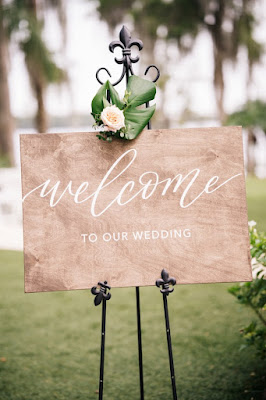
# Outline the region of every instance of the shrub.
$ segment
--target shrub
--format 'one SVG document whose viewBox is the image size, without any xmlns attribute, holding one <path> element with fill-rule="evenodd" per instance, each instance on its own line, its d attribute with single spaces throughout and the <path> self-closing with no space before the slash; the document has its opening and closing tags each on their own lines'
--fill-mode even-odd
<svg viewBox="0 0 266 400">
<path fill-rule="evenodd" d="M 265 233 L 257 232 L 256 225 L 254 221 L 249 222 L 250 244 L 250 249 L 252 260 L 252 267 L 253 281 L 244 283 L 237 284 L 227 290 L 236 297 L 238 302 L 241 304 L 251 308 L 257 317 L 256 320 L 252 321 L 248 326 L 239 331 L 245 340 L 245 344 L 240 347 L 243 349 L 249 346 L 254 346 L 258 355 L 264 359 L 266 356 L 266 316 L 265 318 L 266 305 L 266 237 Z"/>
</svg>

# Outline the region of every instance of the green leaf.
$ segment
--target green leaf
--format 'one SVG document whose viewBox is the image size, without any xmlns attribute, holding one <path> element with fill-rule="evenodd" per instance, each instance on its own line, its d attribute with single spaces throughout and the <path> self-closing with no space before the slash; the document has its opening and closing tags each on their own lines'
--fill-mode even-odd
<svg viewBox="0 0 266 400">
<path fill-rule="evenodd" d="M 104 97 L 103 98 L 103 102 L 104 108 L 109 107 L 111 105 L 108 100 Z"/>
<path fill-rule="evenodd" d="M 136 107 L 154 99 L 156 92 L 156 87 L 154 83 L 150 81 L 140 78 L 134 75 L 129 77 L 128 85 L 127 86 L 127 90 L 130 94 L 128 98 L 128 106 L 135 107 Z"/>
<path fill-rule="evenodd" d="M 126 138 L 130 140 L 135 139 L 141 132 L 145 127 L 153 115 L 155 111 L 156 106 L 154 105 L 148 108 L 139 110 L 135 108 L 131 107 L 128 109 L 124 111 L 125 120 L 126 126 Z"/>
<path fill-rule="evenodd" d="M 121 110 L 124 108 L 124 104 L 120 99 L 118 93 L 114 88 L 110 82 L 108 81 L 107 80 L 108 84 L 108 88 L 110 92 L 110 96 L 112 101 L 112 104 L 115 105 Z"/>
<path fill-rule="evenodd" d="M 127 106 L 124 111 L 125 121 L 126 126 L 125 137 L 130 140 L 135 139 L 141 132 L 145 127 L 151 118 L 154 113 L 155 109 L 155 105 L 145 109 L 137 109 L 136 107 L 148 102 L 154 98 L 156 93 L 156 87 L 154 83 L 138 77 L 136 76 L 130 76 L 128 81 L 127 92 L 129 95 L 127 99 Z"/>
<path fill-rule="evenodd" d="M 101 114 L 104 108 L 103 100 L 104 96 L 106 99 L 106 93 L 108 82 L 107 80 L 105 83 L 105 84 L 102 85 L 94 97 L 92 101 L 91 108 L 92 106 L 92 114 Z"/>
<path fill-rule="evenodd" d="M 109 81 L 107 80 L 100 88 L 94 97 L 92 101 L 92 114 L 101 114 L 101 113 L 106 106 L 110 105 L 110 104 L 107 100 L 106 95 L 106 91 L 109 90 L 111 99 L 113 105 L 116 105 L 119 109 L 123 109 L 124 105 L 125 104 L 121 101 L 117 92 Z"/>
</svg>

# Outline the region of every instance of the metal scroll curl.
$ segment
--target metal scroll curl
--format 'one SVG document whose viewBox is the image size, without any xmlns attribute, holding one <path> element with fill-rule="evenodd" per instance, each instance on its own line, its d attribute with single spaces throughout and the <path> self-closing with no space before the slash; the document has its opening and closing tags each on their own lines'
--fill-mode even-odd
<svg viewBox="0 0 266 400">
<path fill-rule="evenodd" d="M 118 85 L 123 79 L 126 75 L 126 79 L 128 82 L 129 74 L 134 75 L 134 71 L 132 65 L 133 64 L 139 62 L 139 56 L 133 57 L 131 53 L 131 47 L 136 46 L 140 52 L 143 48 L 143 42 L 138 39 L 132 39 L 130 31 L 124 26 L 123 26 L 119 34 L 120 40 L 112 41 L 109 46 L 109 49 L 113 54 L 116 47 L 122 48 L 122 57 L 120 58 L 115 57 L 115 62 L 118 64 L 122 64 L 123 66 L 122 72 L 120 78 L 115 82 L 111 84 L 114 86 Z M 102 85 L 105 83 L 100 79 L 99 75 L 101 71 L 105 71 L 111 79 L 112 76 L 108 69 L 104 67 L 102 67 L 97 70 L 96 74 L 96 78 L 98 82 Z M 160 78 L 160 72 L 158 67 L 154 65 L 151 65 L 146 68 L 144 75 L 146 76 L 151 68 L 153 68 L 157 71 L 155 78 L 151 81 L 155 82 Z"/>
</svg>

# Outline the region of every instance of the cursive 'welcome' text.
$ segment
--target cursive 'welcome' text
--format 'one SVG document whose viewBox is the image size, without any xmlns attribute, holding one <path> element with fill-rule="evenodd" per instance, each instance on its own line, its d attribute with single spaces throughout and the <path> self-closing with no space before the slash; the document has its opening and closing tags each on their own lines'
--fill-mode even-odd
<svg viewBox="0 0 266 400">
<path fill-rule="evenodd" d="M 171 190 L 175 194 L 182 184 L 182 193 L 179 202 L 180 208 L 188 208 L 200 198 L 203 194 L 210 194 L 218 190 L 229 182 L 242 174 L 241 173 L 235 174 L 221 183 L 219 176 L 212 176 L 198 193 L 191 198 L 187 199 L 190 190 L 200 174 L 200 169 L 196 168 L 190 171 L 185 176 L 179 173 L 172 178 L 168 178 L 160 180 L 159 174 L 153 171 L 147 171 L 140 175 L 137 181 L 133 180 L 129 180 L 123 187 L 118 189 L 114 196 L 114 198 L 101 208 L 99 206 L 101 203 L 100 198 L 104 196 L 109 187 L 130 168 L 137 156 L 137 150 L 131 149 L 121 155 L 114 163 L 104 176 L 96 190 L 92 193 L 89 193 L 89 182 L 82 182 L 77 190 L 73 190 L 73 182 L 69 181 L 65 188 L 61 191 L 60 180 L 51 186 L 51 179 L 47 180 L 27 193 L 23 198 L 23 202 L 33 193 L 40 190 L 40 197 L 44 198 L 50 196 L 50 207 L 55 207 L 67 193 L 72 196 L 75 203 L 78 204 L 91 200 L 90 210 L 93 217 L 98 217 L 105 213 L 115 203 L 120 206 L 124 206 L 132 202 L 135 198 L 140 197 L 144 200 L 151 198 L 156 191 L 160 190 L 161 196 L 165 196 L 167 192 Z M 126 166 L 119 172 L 119 165 L 128 155 L 130 159 Z M 115 176 L 110 179 L 111 174 Z"/>
</svg>

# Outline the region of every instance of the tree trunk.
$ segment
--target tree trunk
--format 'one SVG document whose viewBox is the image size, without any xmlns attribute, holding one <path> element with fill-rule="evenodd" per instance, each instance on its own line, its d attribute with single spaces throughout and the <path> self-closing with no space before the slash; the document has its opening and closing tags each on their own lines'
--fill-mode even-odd
<svg viewBox="0 0 266 400">
<path fill-rule="evenodd" d="M 220 56 L 218 51 L 214 50 L 214 83 L 216 102 L 217 106 L 218 116 L 219 119 L 222 124 L 224 123 L 226 119 L 226 115 L 224 109 L 224 90 L 225 86 L 224 84 L 223 67 L 223 61 L 221 57 Z"/>
<path fill-rule="evenodd" d="M 225 51 L 225 47 L 223 30 L 222 26 L 224 18 L 225 8 L 225 4 L 224 0 L 219 0 L 217 3 L 217 8 L 214 14 L 215 20 L 215 24 L 207 26 L 211 34 L 213 43 L 214 72 L 214 80 L 213 78 L 214 85 L 218 116 L 219 119 L 222 124 L 225 122 L 226 116 L 224 109 L 224 92 L 225 84 L 224 86 L 223 66 Z"/>
<path fill-rule="evenodd" d="M 1 15 L 2 5 L 2 0 L 0 0 L 0 165 L 10 166 L 14 165 L 13 144 L 13 127 L 14 127 L 10 109 L 10 102 L 8 82 L 8 67 L 7 69 L 8 58 L 7 39 L 5 34 L 3 22 L 3 16 Z"/>
<path fill-rule="evenodd" d="M 37 115 L 36 113 L 35 122 L 36 128 L 38 132 L 43 133 L 47 131 L 48 127 L 48 121 L 47 114 L 45 109 L 44 100 L 44 96 L 45 88 L 41 81 L 35 80 L 33 83 L 38 106 Z"/>
<path fill-rule="evenodd" d="M 44 97 L 45 97 L 46 86 L 44 81 L 39 71 L 34 59 L 31 59 L 30 55 L 27 55 L 26 60 L 26 64 L 30 78 L 31 83 L 34 94 L 37 101 L 37 112 L 35 118 L 35 126 L 38 132 L 43 133 L 47 132 L 48 126 L 48 119 L 46 110 L 45 105 Z M 36 0 L 27 0 L 28 6 L 33 18 L 37 21 L 38 17 L 37 4 Z"/>
<path fill-rule="evenodd" d="M 256 138 L 251 128 L 249 128 L 248 131 L 248 139 L 247 158 L 247 170 L 248 174 L 255 175 L 255 165 L 256 163 L 254 151 L 255 149 Z"/>
</svg>

